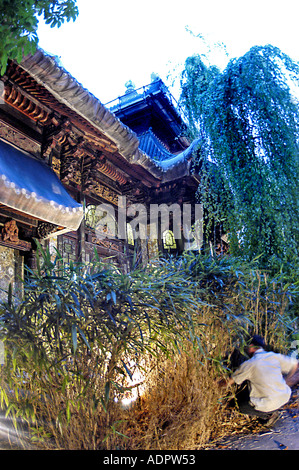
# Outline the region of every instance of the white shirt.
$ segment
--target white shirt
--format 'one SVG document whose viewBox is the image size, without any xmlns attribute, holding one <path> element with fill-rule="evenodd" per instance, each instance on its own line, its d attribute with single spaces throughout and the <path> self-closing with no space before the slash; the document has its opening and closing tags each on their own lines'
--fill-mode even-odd
<svg viewBox="0 0 299 470">
<path fill-rule="evenodd" d="M 254 354 L 252 358 L 244 362 L 232 375 L 233 380 L 239 385 L 246 380 L 250 382 L 249 386 L 250 392 L 250 401 L 255 408 L 260 411 L 267 412 L 273 411 L 279 408 L 289 401 L 291 394 L 291 390 L 284 380 L 283 374 L 288 374 L 298 361 L 294 358 L 271 352 L 267 352 L 260 348 Z"/>
</svg>

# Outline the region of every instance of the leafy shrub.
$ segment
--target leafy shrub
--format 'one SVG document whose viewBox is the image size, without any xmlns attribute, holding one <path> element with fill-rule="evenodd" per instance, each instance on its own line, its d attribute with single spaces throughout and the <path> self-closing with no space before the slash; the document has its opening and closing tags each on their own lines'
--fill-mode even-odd
<svg viewBox="0 0 299 470">
<path fill-rule="evenodd" d="M 295 327 L 296 317 L 291 315 L 290 308 L 297 294 L 296 285 L 260 272 L 255 263 L 243 264 L 242 260 L 229 257 L 216 258 L 188 253 L 181 257 L 157 261 L 146 268 L 139 267 L 126 274 L 116 267 L 102 262 L 96 257 L 90 265 L 78 264 L 64 267 L 59 253 L 53 262 L 48 251 L 39 249 L 37 271 L 29 271 L 24 284 L 25 294 L 21 303 L 14 302 L 10 290 L 7 301 L 1 305 L 2 339 L 5 343 L 6 359 L 1 371 L 1 406 L 17 421 L 20 417 L 29 425 L 31 437 L 45 447 L 67 449 L 87 449 L 144 448 L 153 449 L 198 448 L 218 433 L 222 422 L 228 419 L 227 409 L 223 405 L 223 391 L 215 387 L 215 379 L 229 372 L 229 357 L 234 348 L 241 349 L 250 334 L 254 332 L 263 334 L 269 344 L 279 350 L 285 350 L 287 342 Z M 124 399 L 131 405 L 127 408 Z"/>
</svg>

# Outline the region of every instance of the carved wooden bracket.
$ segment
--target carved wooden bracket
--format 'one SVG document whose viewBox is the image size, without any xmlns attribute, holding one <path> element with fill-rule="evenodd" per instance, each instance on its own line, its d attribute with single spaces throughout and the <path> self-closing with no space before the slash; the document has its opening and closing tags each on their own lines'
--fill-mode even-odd
<svg viewBox="0 0 299 470">
<path fill-rule="evenodd" d="M 47 236 L 55 231 L 57 227 L 56 226 L 56 225 L 45 222 L 39 222 L 37 229 L 37 236 L 42 239 L 47 237 Z"/>
<path fill-rule="evenodd" d="M 39 105 L 25 92 L 18 87 L 7 84 L 5 86 L 5 91 L 4 100 L 9 104 L 30 118 L 42 124 L 44 124 L 48 121 L 49 117 L 49 113 L 45 109 Z"/>
</svg>

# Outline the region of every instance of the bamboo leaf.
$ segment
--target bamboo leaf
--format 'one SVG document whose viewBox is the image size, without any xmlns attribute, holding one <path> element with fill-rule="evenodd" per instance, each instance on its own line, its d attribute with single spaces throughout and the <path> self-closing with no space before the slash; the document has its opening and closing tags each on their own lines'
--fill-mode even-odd
<svg viewBox="0 0 299 470">
<path fill-rule="evenodd" d="M 73 346 L 73 350 L 74 354 L 76 353 L 77 349 L 77 328 L 76 324 L 72 324 L 71 328 L 72 342 Z"/>
<path fill-rule="evenodd" d="M 83 340 L 89 350 L 91 350 L 91 348 L 87 339 L 85 335 L 79 326 L 77 326 L 77 331 L 78 329 L 79 333 Z"/>
<path fill-rule="evenodd" d="M 105 403 L 108 404 L 110 396 L 110 385 L 111 385 L 109 381 L 107 381 L 105 385 Z"/>
</svg>

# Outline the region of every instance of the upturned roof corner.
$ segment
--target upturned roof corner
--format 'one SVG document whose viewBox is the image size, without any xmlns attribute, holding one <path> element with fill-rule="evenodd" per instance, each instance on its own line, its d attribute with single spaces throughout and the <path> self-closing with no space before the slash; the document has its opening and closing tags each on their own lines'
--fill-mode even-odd
<svg viewBox="0 0 299 470">
<path fill-rule="evenodd" d="M 190 162 L 193 156 L 197 141 L 193 142 L 187 149 L 170 157 L 171 153 L 167 152 L 167 158 L 163 160 L 157 161 L 140 148 L 140 141 L 136 133 L 124 123 L 96 97 L 86 89 L 68 72 L 60 65 L 55 57 L 38 48 L 34 54 L 25 56 L 19 65 L 23 69 L 31 75 L 38 83 L 44 87 L 60 102 L 64 104 L 90 123 L 94 127 L 114 142 L 119 152 L 129 163 L 141 166 L 155 177 L 163 182 L 182 177 L 189 174 Z"/>
</svg>

